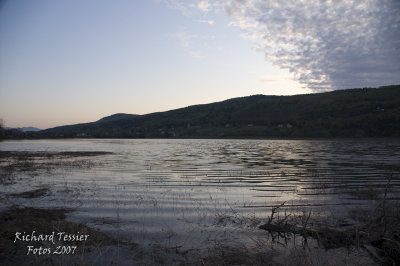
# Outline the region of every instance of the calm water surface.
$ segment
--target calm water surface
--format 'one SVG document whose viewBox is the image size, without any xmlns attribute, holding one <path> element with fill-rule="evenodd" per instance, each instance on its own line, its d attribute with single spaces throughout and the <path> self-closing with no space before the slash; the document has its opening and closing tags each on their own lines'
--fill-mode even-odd
<svg viewBox="0 0 400 266">
<path fill-rule="evenodd" d="M 262 233 L 256 228 L 270 212 L 272 206 L 285 202 L 283 209 L 294 212 L 309 210 L 325 215 L 344 215 L 350 208 L 362 208 L 375 199 L 357 196 L 357 192 L 374 189 L 382 192 L 390 184 L 388 200 L 400 200 L 400 142 L 396 140 L 335 140 L 331 141 L 315 140 L 183 140 L 85 140 L 56 140 L 8 141 L 0 143 L 0 151 L 108 151 L 114 154 L 87 158 L 95 163 L 91 168 L 58 169 L 53 172 L 42 172 L 26 181 L 2 187 L 2 209 L 12 204 L 40 207 L 71 207 L 76 210 L 68 219 L 85 222 L 99 229 L 113 233 L 132 241 L 150 245 L 156 243 L 168 246 L 200 247 L 222 238 L 233 237 L 231 232 L 236 231 L 235 237 L 242 238 L 246 231 L 256 235 Z M 41 187 L 50 187 L 51 195 L 36 199 L 22 199 L 7 197 L 11 193 L 26 191 Z"/>
</svg>

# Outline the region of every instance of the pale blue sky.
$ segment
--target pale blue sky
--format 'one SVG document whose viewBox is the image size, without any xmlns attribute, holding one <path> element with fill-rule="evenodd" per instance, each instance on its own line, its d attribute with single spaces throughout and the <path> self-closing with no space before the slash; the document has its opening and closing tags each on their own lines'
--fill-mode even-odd
<svg viewBox="0 0 400 266">
<path fill-rule="evenodd" d="M 31 126 L 45 128 L 68 124 L 89 122 L 114 113 L 142 114 L 184 107 L 189 105 L 213 102 L 235 97 L 257 94 L 268 94 L 285 95 L 311 92 L 319 89 L 314 84 L 318 81 L 323 90 L 341 88 L 336 84 L 341 84 L 336 72 L 332 73 L 313 69 L 314 65 L 302 68 L 297 66 L 298 60 L 286 60 L 288 50 L 293 58 L 293 49 L 297 49 L 305 54 L 304 48 L 275 38 L 279 33 L 296 34 L 287 27 L 269 33 L 272 21 L 280 21 L 275 13 L 266 18 L 267 10 L 283 8 L 275 1 L 258 1 L 262 3 L 275 2 L 275 6 L 265 7 L 256 1 L 246 1 L 228 0 L 224 1 L 142 0 L 127 1 L 77 0 L 60 1 L 48 0 L 17 0 L 4 2 L 0 7 L 0 116 L 10 127 Z M 302 38 L 292 41 L 302 43 L 311 38 Z M 367 81 L 359 86 L 375 84 Z M 361 5 L 362 10 L 370 7 Z M 290 46 L 294 48 L 276 49 Z M 294 71 L 295 66 L 302 71 Z M 393 71 L 398 74 L 397 68 Z"/>
<path fill-rule="evenodd" d="M 268 94 L 281 94 L 294 93 L 291 86 L 276 90 L 261 81 L 273 69 L 262 55 L 252 50 L 250 41 L 241 37 L 239 28 L 228 27 L 229 20 L 225 15 L 215 16 L 213 25 L 200 21 L 202 17 L 185 16 L 178 10 L 163 3 L 146 0 L 124 1 L 47 1 L 7 1 L 0 10 L 0 35 L 2 39 L 0 46 L 0 116 L 8 126 L 35 126 L 44 128 L 67 124 L 94 121 L 104 116 L 119 112 L 142 114 L 259 93 Z"/>
</svg>

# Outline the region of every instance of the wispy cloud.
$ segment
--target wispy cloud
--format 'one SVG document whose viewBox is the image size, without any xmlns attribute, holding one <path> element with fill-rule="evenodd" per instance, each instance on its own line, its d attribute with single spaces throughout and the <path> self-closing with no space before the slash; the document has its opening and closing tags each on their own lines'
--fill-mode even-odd
<svg viewBox="0 0 400 266">
<path fill-rule="evenodd" d="M 178 33 L 172 34 L 171 36 L 177 39 L 178 39 L 179 43 L 180 43 L 181 47 L 186 48 L 188 48 L 190 45 L 191 40 L 194 38 L 196 38 L 196 35 L 193 35 L 182 32 L 180 32 Z"/>
<path fill-rule="evenodd" d="M 191 1 L 177 0 L 155 0 L 158 1 L 163 2 L 169 7 L 178 10 L 185 16 L 191 16 L 193 13 L 196 6 L 196 4 L 195 3 Z"/>
<path fill-rule="evenodd" d="M 197 6 L 200 10 L 204 12 L 208 12 L 211 6 L 211 3 L 210 5 L 209 0 L 202 0 L 198 2 Z"/>
<path fill-rule="evenodd" d="M 193 48 L 192 42 L 195 40 L 201 38 L 197 35 L 189 34 L 184 32 L 181 32 L 170 35 L 174 38 L 178 40 L 180 46 L 182 47 L 186 54 L 190 55 L 192 57 L 197 59 L 201 59 L 204 58 L 204 57 L 201 52 Z"/>
<path fill-rule="evenodd" d="M 165 4 L 169 7 L 178 10 L 184 15 L 187 16 L 192 16 L 198 13 L 202 14 L 207 13 L 211 11 L 220 11 L 221 9 L 225 4 L 226 0 L 153 0 L 153 1 L 166 3 Z"/>
<path fill-rule="evenodd" d="M 293 77 L 287 74 L 289 73 L 271 73 L 264 75 L 260 81 L 263 83 L 273 83 L 285 81 L 292 81 Z"/>
<path fill-rule="evenodd" d="M 276 65 L 293 73 L 302 84 L 314 90 L 336 89 L 363 86 L 375 86 L 387 84 L 400 83 L 400 1 L 388 0 L 368 0 L 364 1 L 350 0 L 325 1 L 321 0 L 297 1 L 287 1 L 271 0 L 267 1 L 245 0 L 232 0 L 225 3 L 225 12 L 234 20 L 229 24 L 241 28 L 245 33 L 246 37 L 254 41 L 256 49 L 263 52 L 267 59 L 271 61 Z"/>
<path fill-rule="evenodd" d="M 200 23 L 205 23 L 211 25 L 215 23 L 215 21 L 213 20 L 199 20 Z"/>
</svg>

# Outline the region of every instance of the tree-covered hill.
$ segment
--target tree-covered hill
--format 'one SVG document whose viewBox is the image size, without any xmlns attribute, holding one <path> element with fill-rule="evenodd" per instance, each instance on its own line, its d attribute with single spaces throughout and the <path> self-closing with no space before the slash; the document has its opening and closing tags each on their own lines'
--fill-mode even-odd
<svg viewBox="0 0 400 266">
<path fill-rule="evenodd" d="M 375 88 L 352 89 L 313 94 L 286 96 L 273 96 L 257 95 L 232 99 L 215 103 L 191 106 L 174 110 L 143 115 L 117 114 L 103 118 L 95 122 L 51 128 L 40 132 L 40 137 L 85 137 L 108 138 L 154 138 L 173 137 L 190 138 L 237 137 L 241 138 L 248 137 L 266 138 L 271 137 L 297 138 L 310 137 L 400 137 L 400 85 Z"/>
</svg>

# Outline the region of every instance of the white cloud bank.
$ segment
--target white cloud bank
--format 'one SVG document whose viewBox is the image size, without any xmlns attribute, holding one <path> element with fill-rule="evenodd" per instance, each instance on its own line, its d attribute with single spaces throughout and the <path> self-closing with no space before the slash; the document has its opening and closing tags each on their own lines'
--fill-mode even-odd
<svg viewBox="0 0 400 266">
<path fill-rule="evenodd" d="M 281 68 L 286 69 L 295 74 L 296 78 L 305 86 L 315 91 L 320 90 L 349 88 L 364 86 L 375 86 L 400 83 L 400 1 L 392 0 L 330 0 L 285 1 L 277 0 L 260 1 L 252 0 L 232 0 L 225 3 L 225 12 L 234 20 L 231 24 L 239 27 L 245 32 L 245 36 L 253 40 L 256 48 L 264 53 L 267 59 Z"/>
<path fill-rule="evenodd" d="M 304 87 L 317 91 L 368 86 L 376 86 L 400 83 L 400 0 L 243 0 L 195 0 L 191 1 L 177 0 L 164 0 L 180 9 L 195 16 L 197 11 L 218 14 L 222 7 L 231 19 L 229 26 L 238 26 L 243 32 L 245 37 L 253 41 L 255 49 L 262 52 L 268 61 L 283 69 L 289 70 Z"/>
</svg>

